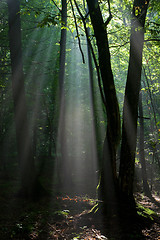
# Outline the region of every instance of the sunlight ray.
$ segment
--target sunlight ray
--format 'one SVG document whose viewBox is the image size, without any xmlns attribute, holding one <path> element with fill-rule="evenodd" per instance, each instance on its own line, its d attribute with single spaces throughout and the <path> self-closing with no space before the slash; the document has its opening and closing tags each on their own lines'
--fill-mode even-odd
<svg viewBox="0 0 160 240">
<path fill-rule="evenodd" d="M 88 71 L 88 66 L 82 64 L 81 55 L 78 48 L 76 44 L 72 43 L 70 55 L 67 60 L 66 73 L 65 87 L 65 91 L 67 91 L 67 96 L 65 99 L 65 112 L 60 115 L 60 123 L 62 120 L 65 127 L 63 134 L 63 144 L 65 144 L 63 158 L 61 161 L 63 171 L 62 174 L 67 170 L 67 174 L 70 174 L 70 179 L 73 184 L 71 191 L 85 193 L 90 189 L 91 191 L 95 191 L 97 182 L 98 182 L 98 177 L 96 172 L 98 167 L 98 162 L 96 148 L 96 136 L 95 128 L 93 124 L 93 113 L 91 99 L 88 93 L 89 89 L 89 76 L 90 75 L 86 76 L 86 71 Z M 64 178 L 62 184 L 66 186 L 70 187 L 70 182 L 67 183 L 67 177 L 66 180 Z M 63 168 L 64 160 L 65 162 L 64 169 Z"/>
</svg>

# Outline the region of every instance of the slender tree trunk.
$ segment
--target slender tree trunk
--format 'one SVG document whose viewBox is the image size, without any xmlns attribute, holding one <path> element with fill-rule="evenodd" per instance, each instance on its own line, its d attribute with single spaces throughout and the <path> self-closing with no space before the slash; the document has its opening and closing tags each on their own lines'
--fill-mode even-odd
<svg viewBox="0 0 160 240">
<path fill-rule="evenodd" d="M 150 191 L 154 190 L 153 189 L 153 181 L 154 183 L 153 178 L 153 174 L 154 176 L 153 172 L 155 160 L 155 153 L 156 149 L 154 147 L 153 150 L 152 161 L 150 171 L 151 184 L 150 182 L 151 187 L 150 185 Z"/>
<path fill-rule="evenodd" d="M 35 170 L 33 157 L 33 153 L 32 149 L 28 123 L 27 118 L 27 109 L 25 97 L 24 80 L 23 67 L 22 58 L 21 35 L 20 9 L 20 4 L 18 0 L 7 0 L 9 17 L 9 35 L 10 55 L 11 59 L 12 81 L 12 87 L 14 108 L 16 131 L 17 148 L 19 164 L 20 164 L 20 170 L 21 182 L 22 186 L 21 193 L 26 197 L 30 197 L 33 193 L 34 189 L 35 177 Z"/>
<path fill-rule="evenodd" d="M 91 116 L 90 116 L 92 120 L 91 123 L 91 146 L 92 148 L 91 155 L 92 153 L 91 157 L 90 168 L 93 178 L 93 186 L 96 186 L 98 178 L 98 174 L 96 177 L 96 171 L 98 163 L 97 162 L 98 157 L 97 154 L 97 132 L 96 125 L 95 112 L 96 112 L 95 108 L 95 104 L 94 87 L 94 80 L 93 67 L 91 51 L 89 44 L 86 38 L 87 44 L 88 64 L 89 72 L 89 84 L 90 96 L 90 100 Z M 90 35 L 90 29 L 89 27 L 87 28 L 88 36 Z M 89 11 L 86 11 L 86 15 L 87 13 Z M 88 19 L 87 20 L 88 22 Z"/>
<path fill-rule="evenodd" d="M 139 109 L 140 125 L 140 136 L 139 143 L 140 141 L 139 146 L 139 154 L 142 172 L 143 188 L 144 193 L 148 196 L 151 196 L 151 192 L 150 192 L 148 183 L 147 178 L 146 163 L 145 159 L 144 144 L 144 123 L 143 114 L 142 97 L 142 92 L 140 92 L 139 99 Z"/>
<path fill-rule="evenodd" d="M 111 210 L 111 206 L 107 204 L 108 201 L 113 202 L 115 199 L 115 188 L 117 176 L 116 171 L 116 153 L 117 147 L 120 137 L 120 120 L 119 107 L 117 99 L 112 71 L 111 66 L 110 54 L 109 49 L 108 38 L 106 29 L 105 24 L 103 20 L 100 8 L 97 0 L 93 1 L 94 0 L 87 0 L 89 11 L 96 39 L 98 50 L 99 65 L 102 79 L 105 98 L 106 102 L 107 122 L 107 130 L 106 137 L 104 143 L 103 160 L 102 164 L 101 181 L 100 192 L 101 190 L 101 196 L 104 201 L 107 208 L 106 211 Z"/>
<path fill-rule="evenodd" d="M 124 104 L 123 113 L 122 140 L 120 162 L 120 170 L 119 174 L 120 186 L 120 190 L 122 199 L 130 204 L 131 204 L 131 200 L 134 204 L 133 191 L 134 172 L 135 158 L 136 145 L 137 129 L 138 105 L 141 79 L 142 59 L 142 54 L 144 39 L 144 27 L 145 21 L 149 0 L 134 0 L 133 9 L 133 14 L 131 22 L 131 26 L 130 49 L 130 56 L 129 63 L 127 80 L 126 84 Z"/>
<path fill-rule="evenodd" d="M 59 143 L 59 152 L 60 154 L 58 171 L 59 173 L 59 178 L 60 182 L 64 188 L 65 183 L 69 182 L 67 178 L 69 178 L 69 167 L 66 156 L 66 143 L 65 124 L 65 93 L 64 88 L 65 74 L 65 70 L 66 50 L 66 43 L 67 29 L 66 31 L 67 23 L 67 0 L 62 0 L 61 3 L 62 3 L 61 18 L 62 23 L 61 25 L 61 29 L 60 48 L 60 53 L 59 72 L 59 101 L 60 105 L 59 120 L 58 139 Z"/>
<path fill-rule="evenodd" d="M 61 0 L 62 6 L 61 14 L 62 12 L 61 19 L 62 22 L 61 27 L 61 31 L 60 48 L 60 61 L 59 68 L 60 66 L 59 73 L 59 78 L 60 94 L 60 101 L 62 100 L 64 93 L 64 88 L 65 72 L 65 67 L 66 51 L 66 45 L 67 29 L 66 31 L 67 23 L 67 1 L 65 0 Z"/>
</svg>

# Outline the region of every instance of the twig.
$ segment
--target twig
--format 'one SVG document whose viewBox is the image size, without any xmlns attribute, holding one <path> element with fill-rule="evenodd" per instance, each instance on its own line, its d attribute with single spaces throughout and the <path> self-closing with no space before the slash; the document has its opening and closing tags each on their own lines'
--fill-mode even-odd
<svg viewBox="0 0 160 240">
<path fill-rule="evenodd" d="M 160 39 L 156 38 L 158 39 L 148 39 L 144 40 L 144 42 L 153 41 L 160 41 Z"/>
<path fill-rule="evenodd" d="M 111 20 L 113 16 L 112 17 L 110 5 L 110 0 L 106 0 L 108 1 L 109 15 L 109 16 L 105 23 L 105 26 L 107 26 Z"/>
<path fill-rule="evenodd" d="M 146 120 L 150 120 L 151 118 L 150 117 L 146 117 L 138 116 L 138 118 L 141 118 Z"/>
<path fill-rule="evenodd" d="M 52 0 L 53 4 L 56 6 L 60 13 L 63 12 L 61 10 L 55 2 L 56 1 Z"/>
<path fill-rule="evenodd" d="M 80 37 L 79 36 L 78 27 L 75 14 L 74 12 L 73 3 L 72 5 L 72 0 L 70 0 L 70 2 L 71 6 L 74 19 L 76 30 L 77 36 L 79 47 L 82 57 L 83 64 L 84 62 L 85 64 L 85 60 L 83 51 L 81 45 Z"/>
<path fill-rule="evenodd" d="M 74 0 L 74 2 L 76 6 L 78 12 L 82 20 L 84 27 L 87 40 L 91 51 L 94 62 L 96 69 L 98 79 L 98 83 L 102 99 L 103 102 L 106 107 L 106 103 L 105 98 L 103 92 L 103 90 L 101 84 L 101 80 L 99 66 L 97 62 L 96 56 L 95 55 L 94 50 L 89 37 L 88 31 L 86 25 L 85 18 L 81 12 L 77 3 L 76 0 Z"/>
</svg>

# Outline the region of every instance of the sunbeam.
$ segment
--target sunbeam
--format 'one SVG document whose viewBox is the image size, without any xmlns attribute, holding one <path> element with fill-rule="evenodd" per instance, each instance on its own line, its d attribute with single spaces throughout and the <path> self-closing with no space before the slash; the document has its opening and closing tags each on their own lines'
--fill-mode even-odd
<svg viewBox="0 0 160 240">
<path fill-rule="evenodd" d="M 63 147 L 63 156 L 61 164 L 65 166 L 61 174 L 65 176 L 63 179 L 62 186 L 67 189 L 69 189 L 71 193 L 77 192 L 82 193 L 87 193 L 89 190 L 93 195 L 93 191 L 95 194 L 96 185 L 98 180 L 98 176 L 97 172 L 98 168 L 98 162 L 96 148 L 96 135 L 94 123 L 93 118 L 94 118 L 90 94 L 87 93 L 90 92 L 89 86 L 89 75 L 90 74 L 86 75 L 87 68 L 86 64 L 82 64 L 82 60 L 80 52 L 77 44 L 73 42 L 70 46 L 71 50 L 67 60 L 66 70 L 65 91 L 67 93 L 67 97 L 65 93 L 65 112 L 61 115 L 64 126 L 63 131 L 63 143 L 66 147 Z M 71 179 L 67 181 L 68 177 Z M 59 139 L 60 143 L 62 141 Z M 67 173 L 69 176 L 66 176 Z"/>
<path fill-rule="evenodd" d="M 160 151 L 159 90 L 159 70 L 157 66 L 159 59 L 159 19 L 157 18 L 160 8 L 158 1 L 142 0 L 111 1 L 87 0 L 53 0 L 49 1 L 7 0 L 1 0 L 0 6 L 0 122 L 0 239 L 4 240 L 9 239 L 64 239 L 68 240 L 85 239 L 142 239 L 146 237 L 158 239 L 160 226 L 158 219 L 159 215 L 160 200 L 158 196 L 160 188 L 159 160 L 158 155 Z M 138 102 L 140 87 L 142 96 Z"/>
</svg>

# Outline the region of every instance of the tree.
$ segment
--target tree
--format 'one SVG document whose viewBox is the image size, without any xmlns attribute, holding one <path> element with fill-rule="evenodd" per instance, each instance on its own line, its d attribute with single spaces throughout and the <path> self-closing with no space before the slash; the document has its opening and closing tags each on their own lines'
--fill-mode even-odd
<svg viewBox="0 0 160 240">
<path fill-rule="evenodd" d="M 87 0 L 88 7 L 91 20 L 93 27 L 98 49 L 98 53 L 99 65 L 103 85 L 105 100 L 105 104 L 107 116 L 107 130 L 106 137 L 104 142 L 103 155 L 102 169 L 101 176 L 101 184 L 100 186 L 101 196 L 105 203 L 105 207 L 108 211 L 112 209 L 108 206 L 108 201 L 112 202 L 115 197 L 115 190 L 117 182 L 116 163 L 116 154 L 117 148 L 120 138 L 120 119 L 119 108 L 114 82 L 112 70 L 111 65 L 108 38 L 105 23 L 103 20 L 101 12 L 98 1 Z"/>
<path fill-rule="evenodd" d="M 9 23 L 9 40 L 11 63 L 12 77 L 12 89 L 13 95 L 14 109 L 16 132 L 17 147 L 19 166 L 20 164 L 21 187 L 21 193 L 26 197 L 30 197 L 34 194 L 35 186 L 35 171 L 33 155 L 31 138 L 30 137 L 29 126 L 27 118 L 27 109 L 25 96 L 24 79 L 22 57 L 21 34 L 20 10 L 20 4 L 18 0 L 15 1 L 11 0 L 6 1 L 8 5 Z"/>
<path fill-rule="evenodd" d="M 122 199 L 130 204 L 134 202 L 133 195 L 134 168 L 135 162 L 136 141 L 137 129 L 138 106 L 139 98 L 139 94 L 141 83 L 142 58 L 143 45 L 144 41 L 144 29 L 145 21 L 149 0 L 144 0 L 142 1 L 138 0 L 134 0 L 131 24 L 130 49 L 130 55 L 129 62 L 127 79 L 125 91 L 125 95 L 123 111 L 122 141 L 121 147 L 120 166 L 119 178 L 120 184 L 120 190 Z"/>
<path fill-rule="evenodd" d="M 56 105 L 52 97 L 55 93 L 51 87 L 55 68 L 59 70 L 59 104 L 59 114 L 57 110 L 57 115 L 60 115 L 59 130 L 58 134 L 59 148 L 57 151 L 60 157 L 60 170 L 66 172 L 66 176 L 70 176 L 69 162 L 66 156 L 68 152 L 66 141 L 68 128 L 65 124 L 65 116 L 67 97 L 66 85 L 64 83 L 66 70 L 67 81 L 71 81 L 70 78 L 68 65 L 65 71 L 66 53 L 66 28 L 68 23 L 71 31 L 76 29 L 76 37 L 78 40 L 82 37 L 83 31 L 80 25 L 83 20 L 88 27 L 90 24 L 87 19 L 90 14 L 94 32 L 87 33 L 88 42 L 95 43 L 92 39 L 96 38 L 96 45 L 92 47 L 88 44 L 92 53 L 93 61 L 97 60 L 96 70 L 100 71 L 100 78 L 101 92 L 103 96 L 107 122 L 106 137 L 104 142 L 101 181 L 101 196 L 105 203 L 112 201 L 116 194 L 120 193 L 121 197 L 129 202 L 130 198 L 134 203 L 133 194 L 134 164 L 136 141 L 138 100 L 140 85 L 142 58 L 143 40 L 143 31 L 146 13 L 149 1 L 134 1 L 132 25 L 130 43 L 130 61 L 128 69 L 128 73 L 125 96 L 122 133 L 123 131 L 122 141 L 119 180 L 117 176 L 116 162 L 117 158 L 116 153 L 120 138 L 121 126 L 120 122 L 119 105 L 116 94 L 119 90 L 117 91 L 113 77 L 114 72 L 119 71 L 118 80 L 122 85 L 124 81 L 120 81 L 119 77 L 126 79 L 124 72 L 126 71 L 126 57 L 124 61 L 125 69 L 122 75 L 123 69 L 120 69 L 122 58 L 118 50 L 123 48 L 122 44 L 129 44 L 128 38 L 121 38 L 120 42 L 116 43 L 115 39 L 118 39 L 119 26 L 116 26 L 116 20 L 111 22 L 110 21 L 112 17 L 110 7 L 110 1 L 108 0 L 108 5 L 96 0 L 95 1 L 87 0 L 89 11 L 86 12 L 81 9 L 85 6 L 85 1 L 70 1 L 70 3 L 76 3 L 85 15 L 78 17 L 73 5 L 74 17 L 69 17 L 67 22 L 67 2 L 62 0 L 60 4 L 53 0 L 51 6 L 55 5 L 59 12 L 58 15 L 55 9 L 49 10 L 44 8 L 42 3 L 35 2 L 33 3 L 26 3 L 21 12 L 28 12 L 26 5 L 28 5 L 28 9 L 32 9 L 34 15 L 38 15 L 36 24 L 34 20 L 34 27 L 39 27 L 35 34 L 34 43 L 31 48 L 24 64 L 24 72 L 28 78 L 25 82 L 28 87 L 25 95 L 22 57 L 19 57 L 19 77 L 22 86 L 22 99 L 24 100 L 23 119 L 27 119 L 27 112 L 25 98 L 29 96 L 30 118 L 35 118 L 35 124 L 30 131 L 29 120 L 23 120 L 25 127 L 24 133 L 19 138 L 24 139 L 24 134 L 30 143 L 32 141 L 29 133 L 36 128 L 38 138 L 34 141 L 37 152 L 43 153 L 47 152 L 55 154 L 52 150 L 53 144 L 53 137 L 56 127 L 52 125 L 55 123 L 53 111 Z M 57 45 L 52 52 L 52 62 L 46 52 L 42 62 L 38 60 L 44 53 L 44 49 L 50 41 L 49 31 L 49 27 L 57 24 L 56 16 L 58 16 L 58 22 L 61 27 L 60 52 L 58 52 L 58 44 L 57 39 L 53 42 L 53 46 Z M 128 32 L 129 26 L 127 18 L 123 13 L 121 21 L 125 26 L 125 32 L 121 36 L 125 35 L 129 36 Z M 34 99 L 38 99 L 39 102 L 37 110 L 38 114 L 32 117 Z M 113 7 L 113 16 L 123 7 L 115 5 Z M 27 34 L 28 36 L 23 42 L 24 46 L 28 45 L 31 34 Z M 109 17 L 105 22 L 104 18 L 108 7 L 109 11 Z M 54 54 L 60 55 L 56 64 L 57 68 L 53 66 L 56 58 Z M 132 9 L 128 0 L 125 4 L 126 9 Z M 35 93 L 29 88 L 34 85 Z M 83 42 L 79 42 L 79 51 L 82 44 L 83 48 Z M 115 24 L 116 35 L 112 28 Z M 135 50 L 135 41 L 139 50 Z M 27 148 L 33 152 L 32 147 L 28 146 Z M 39 108 L 43 101 L 43 109 Z M 93 50 L 98 50 L 93 56 Z M 18 44 L 19 32 L 16 39 Z M 18 102 L 16 93 L 15 102 Z M 125 51 L 120 53 L 125 56 Z M 77 27 L 73 27 L 73 21 Z M 15 57 L 13 57 L 12 63 L 15 61 Z M 19 146 L 23 142 L 19 140 Z M 52 71 L 47 75 L 50 68 Z M 36 87 L 41 85 L 40 90 Z M 61 20 L 59 23 L 59 16 L 61 16 Z M 111 55 L 113 65 L 111 66 Z M 51 39 L 58 37 L 58 34 Z M 108 43 L 108 36 L 111 44 Z M 43 38 L 43 33 L 47 38 Z M 31 78 L 35 80 L 30 82 Z M 45 84 L 42 82 L 45 78 Z M 43 144 L 40 143 L 43 138 Z M 68 14 L 71 12 L 69 8 Z M 42 32 L 40 28 L 44 28 Z M 113 52 L 117 53 L 113 56 Z M 121 95 L 124 93 L 122 89 Z M 79 32 L 76 28 L 79 27 Z M 29 67 L 32 63 L 32 68 Z M 83 108 L 86 105 L 82 104 Z M 20 124 L 23 121 L 19 120 Z M 61 9 L 58 7 L 62 5 Z M 130 138 L 132 141 L 130 145 Z M 68 52 L 67 58 L 70 53 Z"/>
<path fill-rule="evenodd" d="M 0 169 L 4 170 L 3 171 L 3 174 L 6 175 L 8 170 L 7 162 L 8 158 L 8 153 L 13 145 L 14 145 L 14 142 L 11 136 L 9 136 L 10 128 L 13 118 L 13 112 L 12 99 L 10 83 L 8 75 L 10 72 L 10 58 L 9 54 L 8 37 L 8 15 L 7 17 L 8 12 L 7 5 L 6 3 L 2 1 L 0 5 L 1 10 L 0 13 L 0 21 L 1 25 L 0 38 L 0 110 L 1 108 L 0 117 Z M 8 144 L 10 140 L 12 143 Z"/>
<path fill-rule="evenodd" d="M 66 0 L 62 0 L 61 2 L 62 6 L 61 13 L 61 28 L 60 47 L 59 67 L 59 118 L 58 135 L 58 139 L 59 149 L 61 157 L 57 160 L 59 161 L 58 166 L 59 164 L 58 170 L 63 172 L 65 177 L 63 178 L 61 174 L 59 172 L 60 182 L 65 181 L 66 181 L 65 178 L 67 179 L 68 178 L 70 173 L 68 172 L 69 166 L 68 168 L 67 163 L 65 158 L 66 146 L 65 121 L 65 92 L 64 87 L 65 75 L 65 71 L 66 51 L 66 44 L 67 28 L 66 30 L 67 24 L 67 2 Z M 59 167 L 62 166 L 62 168 Z"/>
<path fill-rule="evenodd" d="M 148 196 L 151 196 L 151 191 L 150 193 L 149 186 L 147 180 L 146 162 L 145 160 L 144 143 L 144 118 L 143 113 L 142 96 L 142 90 L 139 95 L 139 115 L 140 121 L 139 119 L 140 124 L 140 128 L 139 145 L 139 151 L 140 161 L 142 168 L 142 175 L 143 185 L 143 189 L 144 193 Z"/>
<path fill-rule="evenodd" d="M 135 0 L 133 4 L 133 14 L 131 22 L 130 52 L 127 81 L 125 91 L 125 96 L 123 112 L 122 138 L 120 164 L 119 181 L 119 191 L 121 200 L 128 204 L 130 201 L 134 203 L 133 191 L 134 171 L 137 127 L 138 105 L 141 77 L 143 44 L 144 40 L 144 28 L 146 15 L 149 1 L 141 1 Z M 107 131 L 106 138 L 104 142 L 104 157 L 102 165 L 101 182 L 101 187 L 103 199 L 106 202 L 111 199 L 113 201 L 116 190 L 117 181 L 116 168 L 116 153 L 118 142 L 120 138 L 120 127 L 119 108 L 115 88 L 111 65 L 109 47 L 106 26 L 109 22 L 111 18 L 110 3 L 108 0 L 109 11 L 110 15 L 106 22 L 104 22 L 98 1 L 94 1 L 88 0 L 87 2 L 96 40 L 98 51 L 99 66 L 102 80 L 105 99 L 105 103 L 107 116 Z"/>
</svg>

